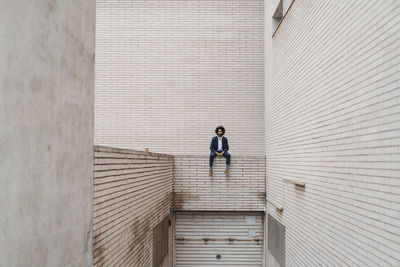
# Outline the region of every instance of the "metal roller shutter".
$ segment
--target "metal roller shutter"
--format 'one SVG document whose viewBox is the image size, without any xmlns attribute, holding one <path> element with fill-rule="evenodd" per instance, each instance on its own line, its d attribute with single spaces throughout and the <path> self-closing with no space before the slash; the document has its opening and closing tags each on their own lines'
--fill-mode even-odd
<svg viewBox="0 0 400 267">
<path fill-rule="evenodd" d="M 218 266 L 243 267 L 262 266 L 263 256 L 263 214 L 255 212 L 176 212 L 176 231 L 175 235 L 176 249 L 176 267 L 209 267 Z"/>
</svg>

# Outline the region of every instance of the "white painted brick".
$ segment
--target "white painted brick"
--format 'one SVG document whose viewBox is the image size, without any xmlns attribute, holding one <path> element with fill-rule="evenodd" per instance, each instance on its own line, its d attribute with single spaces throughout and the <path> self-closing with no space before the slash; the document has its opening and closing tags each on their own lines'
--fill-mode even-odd
<svg viewBox="0 0 400 267">
<path fill-rule="evenodd" d="M 400 6 L 398 1 L 295 1 L 275 34 L 271 38 L 271 1 L 266 0 L 265 31 L 265 82 L 266 152 L 267 198 L 283 204 L 284 210 L 281 215 L 268 203 L 267 211 L 286 226 L 286 266 L 344 266 L 396 266 L 400 264 L 399 218 L 398 213 L 400 203 L 398 196 L 399 181 L 400 143 L 400 99 L 399 78 Z M 282 180 L 301 177 L 306 183 L 304 193 Z M 267 250 L 267 266 L 274 266 L 274 260 Z"/>
<path fill-rule="evenodd" d="M 175 175 L 174 184 L 174 210 L 187 210 L 210 211 L 215 210 L 238 211 L 262 211 L 264 206 L 265 192 L 265 157 L 251 157 L 251 164 L 248 157 L 238 156 L 231 160 L 230 173 L 227 178 L 224 173 L 225 165 L 225 159 L 216 158 L 214 161 L 214 176 L 208 177 L 208 157 L 204 156 L 197 156 L 183 157 L 178 155 L 174 157 L 174 171 Z M 244 164 L 248 168 L 243 168 Z M 175 177 L 183 177 L 178 179 Z"/>
<path fill-rule="evenodd" d="M 93 214 L 93 255 L 94 266 L 109 266 L 113 265 L 126 266 L 152 266 L 152 229 L 164 218 L 172 211 L 173 157 L 165 155 L 106 147 L 94 146 L 94 163 L 95 161 L 93 195 L 94 199 Z M 105 175 L 110 178 L 101 178 Z M 114 171 L 106 171 L 111 169 Z"/>
<path fill-rule="evenodd" d="M 193 0 L 187 1 L 165 0 L 140 0 L 130 1 L 108 0 L 98 0 L 96 19 L 96 83 L 95 106 L 95 144 L 142 150 L 147 147 L 152 151 L 170 154 L 192 154 L 207 155 L 215 127 L 224 124 L 232 155 L 264 155 L 264 47 L 263 43 L 264 19 L 263 0 Z"/>
</svg>

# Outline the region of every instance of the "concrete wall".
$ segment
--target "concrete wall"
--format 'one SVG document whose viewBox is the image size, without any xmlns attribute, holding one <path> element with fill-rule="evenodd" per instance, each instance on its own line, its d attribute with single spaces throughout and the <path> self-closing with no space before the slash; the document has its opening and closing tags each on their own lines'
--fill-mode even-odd
<svg viewBox="0 0 400 267">
<path fill-rule="evenodd" d="M 153 228 L 169 215 L 172 208 L 173 158 L 168 155 L 157 154 L 105 147 L 95 146 L 94 163 L 94 219 L 93 246 L 94 266 L 152 266 Z"/>
<path fill-rule="evenodd" d="M 0 5 L 0 195 L 0 266 L 91 266 L 91 215 L 93 123 L 94 81 L 95 1 L 89 1 L 1 0 Z"/>
<path fill-rule="evenodd" d="M 149 146 L 150 151 L 171 154 L 197 154 L 204 155 L 209 153 L 209 146 L 215 127 L 222 124 L 226 127 L 232 154 L 237 155 L 264 155 L 264 97 L 263 0 L 187 0 L 183 1 L 169 0 L 137 0 L 133 1 L 97 0 L 96 57 L 95 144 L 142 150 Z"/>
<path fill-rule="evenodd" d="M 294 2 L 273 38 L 271 36 L 271 19 L 273 8 L 266 0 L 266 112 L 267 196 L 269 200 L 277 202 L 284 206 L 283 212 L 279 213 L 268 203 L 268 212 L 286 226 L 286 266 L 340 266 L 344 265 L 377 266 L 398 266 L 400 262 L 400 168 L 400 104 L 399 72 L 400 60 L 400 1 L 322 1 L 306 0 Z M 306 186 L 303 190 L 283 181 L 292 178 L 305 179 Z M 273 260 L 268 256 L 268 263 L 272 266 Z"/>
<path fill-rule="evenodd" d="M 227 178 L 224 173 L 225 167 L 225 158 L 216 158 L 214 161 L 214 175 L 210 177 L 208 171 L 208 156 L 175 156 L 174 158 L 174 210 L 187 211 L 263 211 L 266 191 L 265 186 L 265 157 L 232 157 L 229 176 Z"/>
</svg>

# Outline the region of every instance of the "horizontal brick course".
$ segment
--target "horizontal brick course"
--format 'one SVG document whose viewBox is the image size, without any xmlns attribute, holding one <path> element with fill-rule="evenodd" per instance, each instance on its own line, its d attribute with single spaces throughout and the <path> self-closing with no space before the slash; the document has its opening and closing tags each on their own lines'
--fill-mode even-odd
<svg viewBox="0 0 400 267">
<path fill-rule="evenodd" d="M 209 176 L 208 157 L 204 156 L 174 156 L 174 210 L 210 211 L 214 210 L 227 211 L 262 211 L 264 206 L 265 198 L 265 157 L 254 157 L 232 156 L 228 177 L 224 175 L 225 165 L 225 159 L 215 158 L 213 167 L 214 173 L 212 177 Z"/>
</svg>

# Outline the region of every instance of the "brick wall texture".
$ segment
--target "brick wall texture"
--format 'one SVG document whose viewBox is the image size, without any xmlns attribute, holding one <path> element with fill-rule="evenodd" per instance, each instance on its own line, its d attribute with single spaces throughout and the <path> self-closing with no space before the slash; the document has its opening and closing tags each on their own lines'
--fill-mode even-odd
<svg viewBox="0 0 400 267">
<path fill-rule="evenodd" d="M 210 141 L 216 126 L 223 125 L 227 128 L 226 135 L 229 139 L 232 153 L 239 155 L 264 155 L 264 4 L 262 0 L 137 0 L 133 1 L 109 0 L 97 0 L 96 43 L 96 83 L 95 106 L 95 144 L 142 150 L 147 147 L 154 152 L 173 154 L 208 154 Z"/>
<path fill-rule="evenodd" d="M 286 226 L 286 266 L 400 266 L 400 87 L 400 2 L 395 0 L 383 1 L 324 1 L 302 0 L 295 1 L 275 34 L 271 37 L 271 20 L 273 8 L 266 0 L 266 91 L 265 95 L 266 135 L 267 196 L 269 200 L 277 202 L 284 206 L 283 212 L 279 214 L 269 203 L 267 208 L 269 213 Z M 306 185 L 304 190 L 284 181 L 293 178 L 305 179 Z M 271 267 L 273 263 L 270 257 L 268 261 Z"/>
<path fill-rule="evenodd" d="M 94 151 L 94 189 L 93 248 L 94 266 L 152 266 L 153 228 L 167 216 L 169 216 L 172 206 L 173 160 L 172 156 L 105 147 L 95 146 Z M 165 258 L 165 262 L 170 261 Z"/>
<path fill-rule="evenodd" d="M 174 210 L 197 211 L 263 211 L 266 191 L 265 186 L 265 157 L 242 157 L 238 156 L 232 157 L 228 177 L 224 175 L 225 165 L 225 158 L 215 158 L 213 168 L 214 172 L 213 176 L 209 177 L 208 156 L 179 156 L 175 155 L 174 158 Z"/>
</svg>

